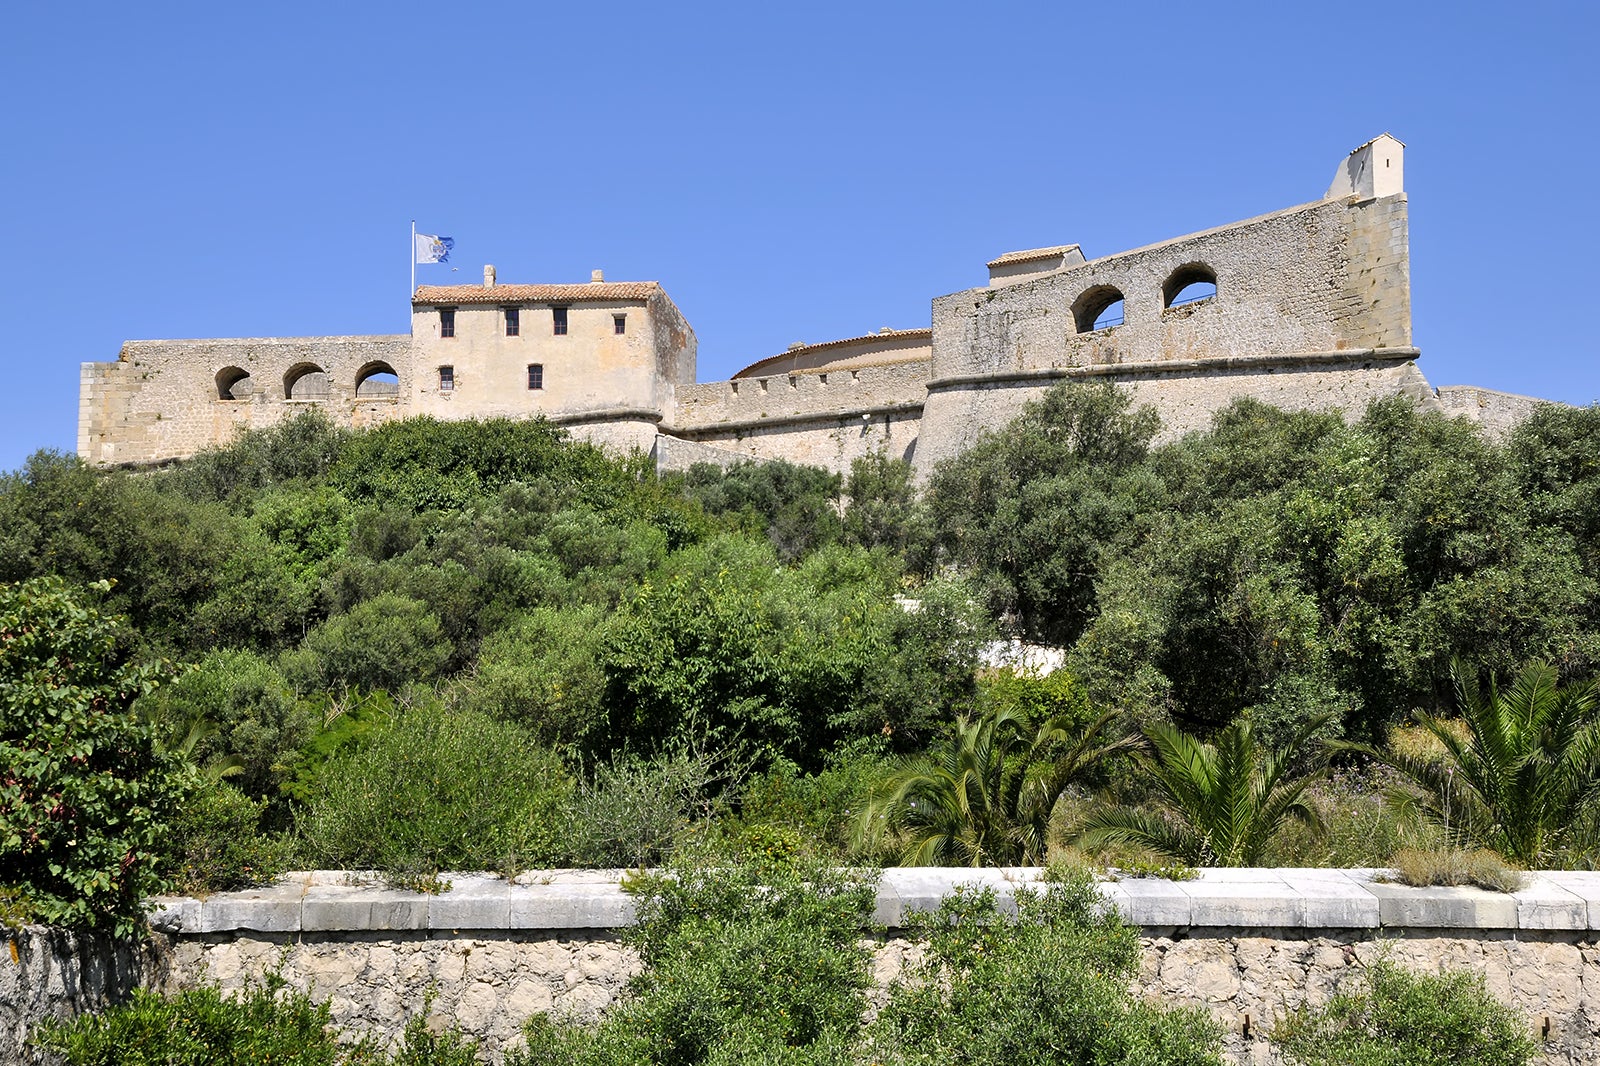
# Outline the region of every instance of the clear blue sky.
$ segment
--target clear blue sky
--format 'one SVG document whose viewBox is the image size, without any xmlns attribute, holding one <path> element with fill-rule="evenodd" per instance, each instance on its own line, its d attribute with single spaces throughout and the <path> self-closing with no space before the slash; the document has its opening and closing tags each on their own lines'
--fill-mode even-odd
<svg viewBox="0 0 1600 1066">
<path fill-rule="evenodd" d="M 74 448 L 79 362 L 114 359 L 123 339 L 405 332 L 410 224 L 457 239 L 453 266 L 418 267 L 420 284 L 477 281 L 490 261 L 503 282 L 582 281 L 598 266 L 613 280 L 659 279 L 697 329 L 701 380 L 714 380 L 790 344 L 929 324 L 931 297 L 985 283 L 985 260 L 1011 249 L 1078 241 L 1092 257 L 1319 198 L 1344 153 L 1386 129 L 1408 143 L 1415 337 L 1433 384 L 1471 383 L 1583 404 L 1600 398 L 1595 289 L 1600 15 L 1596 4 L 1072 4 L 409 4 L 19 4 L 7 13 L 0 179 L 7 222 L 0 277 L 10 308 L 0 346 L 8 387 L 0 391 L 0 468 L 14 468 L 37 447 Z"/>
</svg>

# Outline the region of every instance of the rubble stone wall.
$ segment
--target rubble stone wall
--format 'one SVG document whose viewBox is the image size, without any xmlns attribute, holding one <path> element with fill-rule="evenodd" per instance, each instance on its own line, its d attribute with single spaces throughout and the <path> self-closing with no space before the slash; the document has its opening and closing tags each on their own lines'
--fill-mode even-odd
<svg viewBox="0 0 1600 1066">
<path fill-rule="evenodd" d="M 509 881 L 478 875 L 452 875 L 449 891 L 431 896 L 389 889 L 340 871 L 293 875 L 264 890 L 161 900 L 150 943 L 137 945 L 31 927 L 0 934 L 11 950 L 0 954 L 0 1061 L 30 1061 L 23 1038 L 40 1019 L 104 1008 L 142 985 L 170 991 L 208 981 L 235 991 L 273 971 L 330 1006 L 334 1022 L 351 1031 L 393 1035 L 424 1009 L 433 1023 L 459 1025 L 495 1056 L 518 1039 L 523 1020 L 540 1011 L 591 1021 L 615 1001 L 640 965 L 617 933 L 632 923 L 633 900 L 621 887 L 622 871 L 544 871 Z M 1102 895 L 1143 932 L 1144 959 L 1133 990 L 1162 1003 L 1205 1007 L 1223 1028 L 1232 1062 L 1275 1063 L 1267 1037 L 1276 1018 L 1303 1003 L 1320 1004 L 1382 956 L 1421 972 L 1466 969 L 1483 975 L 1490 990 L 1545 1037 L 1544 1063 L 1577 1064 L 1600 1058 L 1600 873 L 1539 873 L 1511 895 L 1466 888 L 1418 889 L 1373 881 L 1373 870 L 1206 870 L 1193 882 L 1129 879 L 1101 885 Z M 897 932 L 910 912 L 931 909 L 959 884 L 991 888 L 1004 908 L 1037 870 L 896 869 L 883 872 L 874 919 L 874 1003 L 920 949 Z"/>
</svg>

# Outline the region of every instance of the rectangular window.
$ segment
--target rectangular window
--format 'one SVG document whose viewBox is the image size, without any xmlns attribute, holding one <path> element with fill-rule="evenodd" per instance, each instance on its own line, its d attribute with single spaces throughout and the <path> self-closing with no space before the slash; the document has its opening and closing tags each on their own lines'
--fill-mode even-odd
<svg viewBox="0 0 1600 1066">
<path fill-rule="evenodd" d="M 438 367 L 439 379 L 439 387 L 440 391 L 453 391 L 454 387 L 454 377 L 453 366 L 446 366 Z"/>
<path fill-rule="evenodd" d="M 614 316 L 614 332 L 617 336 L 625 334 L 626 326 L 626 315 L 618 314 Z"/>
<path fill-rule="evenodd" d="M 520 327 L 520 309 L 516 307 L 507 307 L 503 308 L 505 318 L 505 335 L 509 337 L 519 336 Z"/>
<path fill-rule="evenodd" d="M 529 390 L 542 390 L 543 386 L 543 368 L 542 364 L 530 364 L 527 368 Z"/>
<path fill-rule="evenodd" d="M 440 307 L 439 313 L 440 338 L 453 338 L 455 334 L 455 307 Z"/>
<path fill-rule="evenodd" d="M 566 335 L 568 331 L 568 310 L 565 306 L 552 308 L 553 320 L 553 329 L 554 335 Z"/>
</svg>

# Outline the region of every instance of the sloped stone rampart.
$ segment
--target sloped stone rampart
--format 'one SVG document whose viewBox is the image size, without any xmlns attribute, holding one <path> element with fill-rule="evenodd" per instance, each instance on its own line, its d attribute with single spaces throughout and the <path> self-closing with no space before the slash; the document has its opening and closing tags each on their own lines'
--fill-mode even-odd
<svg viewBox="0 0 1600 1066">
<path fill-rule="evenodd" d="M 633 900 L 621 887 L 621 871 L 549 871 L 526 874 L 512 882 L 479 875 L 452 875 L 448 892 L 426 895 L 384 888 L 371 878 L 339 872 L 290 875 L 266 890 L 159 900 L 152 942 L 141 947 L 33 928 L 7 934 L 15 954 L 0 956 L 0 1061 L 26 1061 L 22 1036 L 40 1018 L 102 1008 L 141 983 L 170 991 L 207 980 L 234 991 L 272 971 L 330 1004 L 334 1022 L 351 1030 L 394 1034 L 417 1013 L 465 1028 L 496 1055 L 515 1039 L 526 1016 L 542 1010 L 593 1020 L 620 995 L 639 962 L 616 934 L 633 921 Z M 1319 1004 L 1382 955 L 1417 970 L 1470 969 L 1483 974 L 1491 990 L 1547 1036 L 1545 1063 L 1594 1062 L 1600 1050 L 1600 874 L 1539 873 L 1512 895 L 1468 889 L 1417 889 L 1373 882 L 1373 870 L 1206 870 L 1193 882 L 1131 879 L 1101 885 L 1102 894 L 1143 931 L 1145 954 L 1134 990 L 1165 1003 L 1204 1006 L 1225 1029 L 1232 1062 L 1274 1063 L 1267 1035 L 1275 1018 L 1302 1003 Z M 919 948 L 897 932 L 910 912 L 934 908 L 958 884 L 992 888 L 1004 907 L 1037 870 L 894 869 L 883 872 L 875 915 L 874 973 L 881 986 L 893 980 Z"/>
</svg>

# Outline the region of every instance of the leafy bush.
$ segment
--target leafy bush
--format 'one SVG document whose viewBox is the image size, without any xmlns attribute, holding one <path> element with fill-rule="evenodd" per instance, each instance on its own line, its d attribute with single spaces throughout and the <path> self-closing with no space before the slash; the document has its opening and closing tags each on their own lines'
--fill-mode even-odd
<svg viewBox="0 0 1600 1066">
<path fill-rule="evenodd" d="M 1514 1012 L 1490 996 L 1481 975 L 1459 972 L 1438 975 L 1412 974 L 1382 959 L 1367 971 L 1363 989 L 1338 993 L 1322 1008 L 1303 1007 L 1281 1020 L 1272 1036 L 1291 1062 L 1308 1066 L 1525 1066 L 1532 1061 L 1537 1047 L 1531 1033 Z"/>
<path fill-rule="evenodd" d="M 1201 1009 L 1168 1010 L 1139 1001 L 1127 990 L 1140 956 L 1138 933 L 1104 905 L 1089 878 L 1080 875 L 1036 894 L 1020 893 L 1015 918 L 996 912 L 992 890 L 959 892 L 923 919 L 918 931 L 928 939 L 927 959 L 898 981 L 872 1032 L 872 1060 L 891 1066 L 929 1066 L 958 1062 L 972 1066 L 1013 1066 L 1020 1061 L 1048 1066 L 1076 1066 L 1081 1063 L 1180 1066 L 1220 1066 L 1220 1033 Z"/>
<path fill-rule="evenodd" d="M 869 955 L 859 936 L 876 896 L 870 880 L 828 866 L 798 864 L 710 867 L 678 866 L 671 875 L 639 880 L 638 923 L 625 937 L 639 951 L 645 967 L 623 999 L 592 1030 L 535 1017 L 527 1027 L 528 1051 L 507 1061 L 525 1066 L 744 1066 L 751 1063 L 846 1066 L 859 1031 L 870 978 Z"/>
<path fill-rule="evenodd" d="M 836 861 L 893 862 L 893 852 L 858 848 L 853 840 L 854 824 L 866 804 L 872 783 L 891 769 L 883 737 L 868 737 L 853 745 L 843 746 L 830 754 L 825 767 L 810 774 L 784 759 L 748 782 L 738 797 L 736 821 L 743 827 L 780 826 L 797 832 L 819 856 L 832 856 Z"/>
<path fill-rule="evenodd" d="M 299 825 L 308 857 L 319 864 L 340 868 L 373 868 L 404 876 L 464 869 L 514 870 L 549 864 L 560 852 L 562 813 L 573 787 L 555 752 L 534 745 L 517 728 L 472 711 L 451 712 L 431 700 L 402 711 L 388 727 L 375 731 L 357 751 L 330 759 Z"/>
<path fill-rule="evenodd" d="M 136 707 L 143 716 L 155 721 L 167 738 L 181 738 L 197 720 L 214 727 L 190 752 L 191 759 L 202 766 L 220 758 L 237 757 L 241 772 L 231 780 L 240 790 L 255 798 L 276 796 L 299 749 L 313 736 L 317 725 L 314 710 L 297 699 L 282 673 L 270 662 L 250 650 L 215 651 L 167 684 L 141 699 Z M 177 746 L 169 739 L 168 748 Z"/>
<path fill-rule="evenodd" d="M 708 514 L 731 516 L 744 531 L 767 535 L 780 559 L 790 563 L 840 538 L 841 525 L 837 507 L 841 477 L 819 467 L 795 464 L 781 459 L 761 462 L 743 461 L 724 468 L 708 463 L 694 463 L 681 480 L 687 497 L 698 501 Z"/>
<path fill-rule="evenodd" d="M 216 986 L 204 986 L 167 996 L 136 988 L 129 1001 L 100 1014 L 83 1014 L 67 1022 L 48 1019 L 32 1037 L 39 1047 L 63 1056 L 66 1066 L 289 1066 L 478 1066 L 476 1044 L 453 1031 L 434 1035 L 419 1016 L 409 1020 L 398 1046 L 389 1054 L 372 1040 L 345 1041 L 331 1023 L 328 1003 L 314 1004 L 304 992 L 287 992 L 283 978 L 271 974 L 264 983 L 247 985 L 239 996 L 225 997 Z"/>
<path fill-rule="evenodd" d="M 189 780 L 179 760 L 160 751 L 153 730 L 130 709 L 134 700 L 150 690 L 163 674 L 157 668 L 127 664 L 117 652 L 118 623 L 85 601 L 109 588 L 104 582 L 79 591 L 54 578 L 0 586 L 0 882 L 17 890 L 39 919 L 59 925 L 112 926 L 122 935 L 142 919 L 141 897 L 162 887 L 158 866 L 168 824 L 181 803 Z"/>
<path fill-rule="evenodd" d="M 250 799 L 227 782 L 205 782 L 195 789 L 171 823 L 169 841 L 162 863 L 162 875 L 180 891 L 192 894 L 234 890 L 270 882 L 287 867 L 293 849 L 286 839 L 262 833 L 261 821 L 267 803 Z"/>
<path fill-rule="evenodd" d="M 605 635 L 604 612 L 592 606 L 566 610 L 538 609 L 521 616 L 485 641 L 474 676 L 459 685 L 465 706 L 517 724 L 544 743 L 581 745 L 604 726 L 605 677 L 600 654 Z"/>
<path fill-rule="evenodd" d="M 303 690 L 348 686 L 376 689 L 397 689 L 412 681 L 426 681 L 438 675 L 450 658 L 454 649 L 446 638 L 439 617 L 424 604 L 408 596 L 388 592 L 356 604 L 348 613 L 329 619 L 308 634 L 300 648 L 285 660 L 286 670 Z"/>
<path fill-rule="evenodd" d="M 682 833 L 697 819 L 703 819 L 722 806 L 715 797 L 737 772 L 727 757 L 719 758 L 684 748 L 646 758 L 618 756 L 597 766 L 591 778 L 577 786 L 564 836 L 567 860 L 580 867 L 612 868 L 657 865 L 672 854 Z"/>
</svg>

